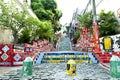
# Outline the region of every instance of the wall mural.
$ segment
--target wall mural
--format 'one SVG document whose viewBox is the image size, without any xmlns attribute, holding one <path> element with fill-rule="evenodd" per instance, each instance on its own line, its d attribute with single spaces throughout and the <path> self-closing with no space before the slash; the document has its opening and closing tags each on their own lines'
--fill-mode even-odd
<svg viewBox="0 0 120 80">
<path fill-rule="evenodd" d="M 100 39 L 100 45 L 101 51 L 106 52 L 106 51 L 109 52 L 120 52 L 120 34 L 112 36 L 102 37 Z"/>
</svg>

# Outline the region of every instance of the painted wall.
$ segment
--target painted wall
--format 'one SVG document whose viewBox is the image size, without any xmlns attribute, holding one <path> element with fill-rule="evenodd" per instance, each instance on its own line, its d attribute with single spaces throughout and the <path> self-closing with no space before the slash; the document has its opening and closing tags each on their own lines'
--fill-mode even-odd
<svg viewBox="0 0 120 80">
<path fill-rule="evenodd" d="M 111 41 L 112 46 L 111 44 L 112 48 L 111 50 L 105 50 L 104 48 L 104 44 L 103 40 L 105 37 L 100 38 L 100 47 L 103 52 L 107 51 L 120 52 L 120 34 L 112 36 L 106 36 L 110 38 L 111 38 L 112 42 Z M 108 43 L 108 45 L 109 45 L 109 44 Z"/>
</svg>

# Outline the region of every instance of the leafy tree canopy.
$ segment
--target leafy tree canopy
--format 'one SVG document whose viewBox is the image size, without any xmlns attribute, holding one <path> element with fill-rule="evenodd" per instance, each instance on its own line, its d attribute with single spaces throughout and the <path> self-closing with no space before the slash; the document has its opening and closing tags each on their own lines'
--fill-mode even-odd
<svg viewBox="0 0 120 80">
<path fill-rule="evenodd" d="M 13 13 L 9 7 L 2 2 L 0 2 L 1 7 L 0 7 L 2 11 L 1 10 L 0 17 L 0 26 L 2 26 L 4 28 L 12 30 L 14 38 L 15 42 L 14 40 L 15 44 L 17 42 L 27 42 L 29 43 L 34 40 L 41 39 L 47 39 L 51 40 L 53 29 L 52 24 L 51 22 L 46 20 L 44 21 L 40 21 L 39 19 L 35 18 L 34 18 L 28 14 L 28 12 L 24 10 L 21 12 L 17 11 Z M 17 40 L 19 39 L 20 41 Z M 13 5 L 12 7 L 14 7 Z"/>
<path fill-rule="evenodd" d="M 101 11 L 98 15 L 98 24 L 100 33 L 100 37 L 105 36 L 114 35 L 118 33 L 118 29 L 117 31 L 118 27 L 118 22 L 116 18 L 114 13 L 111 11 L 109 11 L 105 13 L 104 9 L 103 11 L 102 9 Z M 80 29 L 82 27 L 86 27 L 90 29 L 92 31 L 93 31 L 92 28 L 93 22 L 92 24 L 93 18 L 92 12 L 88 12 L 82 15 L 77 15 L 77 18 L 80 22 Z"/>
<path fill-rule="evenodd" d="M 59 20 L 62 16 L 62 12 L 61 11 L 57 9 L 57 5 L 55 1 L 53 0 L 32 0 L 32 2 L 31 7 L 39 19 L 39 20 L 44 21 L 50 21 L 52 24 L 52 28 L 53 26 L 54 32 L 55 32 L 59 31 L 61 28 L 61 24 L 60 26 Z"/>
<path fill-rule="evenodd" d="M 23 11 L 24 12 L 20 12 L 16 11 L 14 14 L 12 11 L 8 6 L 1 1 L 0 3 L 1 7 L 0 5 L 1 9 L 1 11 L 0 18 L 1 16 L 0 21 L 0 25 L 2 25 L 2 28 L 13 30 L 12 31 L 14 39 L 14 42 L 17 42 L 19 32 L 20 32 L 22 28 L 26 26 L 25 23 L 25 18 L 27 13 Z M 14 5 L 13 3 L 13 5 L 12 8 Z"/>
<path fill-rule="evenodd" d="M 77 18 L 80 22 L 80 27 L 83 27 L 92 28 L 92 26 L 93 16 L 91 10 L 90 12 L 88 12 L 82 15 L 78 15 Z"/>
<path fill-rule="evenodd" d="M 99 16 L 98 21 L 99 26 L 100 36 L 106 36 L 113 35 L 117 34 L 118 22 L 113 12 L 111 11 L 106 12 L 103 10 L 101 10 L 100 14 L 97 16 Z"/>
</svg>

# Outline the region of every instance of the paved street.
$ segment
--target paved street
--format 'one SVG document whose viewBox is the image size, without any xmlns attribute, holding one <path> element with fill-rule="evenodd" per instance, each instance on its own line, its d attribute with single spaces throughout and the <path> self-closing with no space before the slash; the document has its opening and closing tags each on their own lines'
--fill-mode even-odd
<svg viewBox="0 0 120 80">
<path fill-rule="evenodd" d="M 112 79 L 110 76 L 110 71 L 106 69 L 105 69 L 98 64 L 93 64 L 91 65 L 87 63 L 79 64 L 78 62 L 76 69 L 77 67 L 77 73 L 76 71 L 77 75 L 75 76 L 68 76 L 66 73 L 66 63 L 44 63 L 40 65 L 34 65 L 33 68 L 33 72 L 32 79 L 35 80 L 119 80 L 117 79 Z M 3 78 L 11 80 L 16 80 L 21 79 L 22 75 L 21 77 L 21 68 L 20 68 L 16 70 L 14 70 L 4 74 L 4 76 L 0 76 L 0 78 L 2 78 L 3 80 Z"/>
<path fill-rule="evenodd" d="M 87 63 L 79 64 L 77 64 L 77 75 L 75 76 L 67 76 L 66 71 L 66 63 L 61 63 L 63 64 L 59 63 L 47 64 L 43 63 L 45 64 L 39 65 L 39 70 L 35 73 L 40 73 L 40 75 L 38 75 L 42 78 L 40 79 L 44 79 L 59 80 L 82 80 L 86 79 L 99 80 L 110 80 L 111 76 L 110 78 L 109 71 L 96 64 L 91 65 Z M 45 74 L 43 73 L 46 72 Z"/>
<path fill-rule="evenodd" d="M 17 66 L 9 67 L 5 66 L 7 67 L 3 66 L 0 66 L 0 75 L 3 75 L 4 73 L 8 73 L 8 72 L 22 68 L 22 66 Z"/>
</svg>

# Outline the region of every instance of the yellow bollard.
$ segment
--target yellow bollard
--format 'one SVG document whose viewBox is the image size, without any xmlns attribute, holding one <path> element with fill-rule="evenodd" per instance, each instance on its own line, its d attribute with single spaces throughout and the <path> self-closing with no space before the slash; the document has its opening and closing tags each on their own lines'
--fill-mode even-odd
<svg viewBox="0 0 120 80">
<path fill-rule="evenodd" d="M 76 62 L 73 60 L 69 60 L 67 63 L 67 67 L 66 72 L 68 76 L 76 76 Z"/>
</svg>

